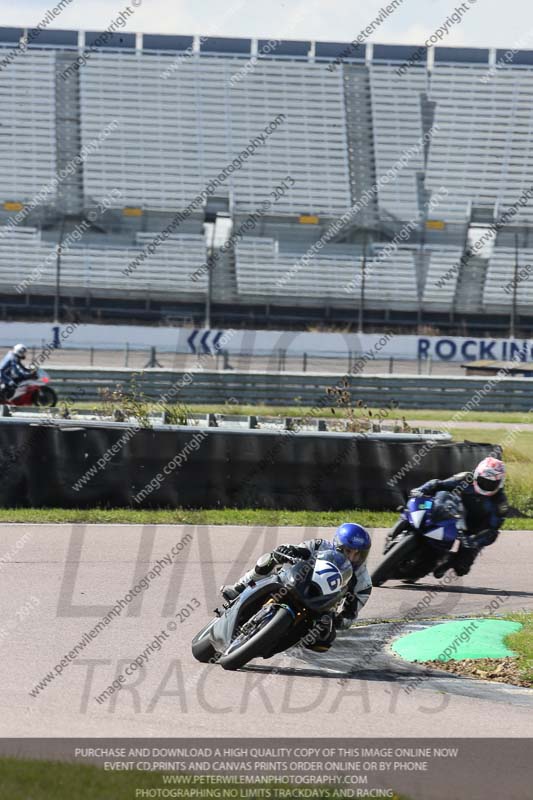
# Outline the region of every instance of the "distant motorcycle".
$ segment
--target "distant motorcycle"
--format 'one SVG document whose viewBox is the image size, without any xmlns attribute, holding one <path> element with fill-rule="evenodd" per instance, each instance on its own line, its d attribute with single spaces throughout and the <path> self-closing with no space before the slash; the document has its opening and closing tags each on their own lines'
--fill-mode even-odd
<svg viewBox="0 0 533 800">
<path fill-rule="evenodd" d="M 384 549 L 385 558 L 372 574 L 371 578 L 374 586 L 380 586 L 387 581 L 393 579 L 413 582 L 432 572 L 447 555 L 455 542 L 462 534 L 463 507 L 459 498 L 451 492 L 440 491 L 433 497 L 423 495 L 410 498 L 402 511 L 400 520 L 387 537 Z"/>
<path fill-rule="evenodd" d="M 49 385 L 50 378 L 44 370 L 39 368 L 35 370 L 35 374 L 18 383 L 13 394 L 8 397 L 4 397 L 3 402 L 13 406 L 43 406 L 52 407 L 57 404 L 57 395 L 53 388 Z"/>
<path fill-rule="evenodd" d="M 312 629 L 322 616 L 333 610 L 346 594 L 353 572 L 350 562 L 339 552 L 333 549 L 319 551 L 315 557 L 307 560 L 282 556 L 288 563 L 276 572 L 250 584 L 236 599 L 215 610 L 216 618 L 210 621 L 192 640 L 192 653 L 199 662 L 218 662 L 225 670 L 235 670 L 243 666 L 253 659 L 260 657 L 267 659 L 297 644 L 308 634 L 312 635 Z"/>
</svg>

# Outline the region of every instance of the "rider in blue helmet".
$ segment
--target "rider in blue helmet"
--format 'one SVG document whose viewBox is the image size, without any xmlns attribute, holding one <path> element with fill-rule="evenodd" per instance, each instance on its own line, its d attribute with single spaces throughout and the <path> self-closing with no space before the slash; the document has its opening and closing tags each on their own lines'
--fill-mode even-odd
<svg viewBox="0 0 533 800">
<path fill-rule="evenodd" d="M 343 523 L 336 531 L 333 538 L 333 546 L 344 554 L 354 567 L 362 566 L 366 561 L 371 547 L 371 540 L 370 535 L 364 527 L 356 523 Z"/>
<path fill-rule="evenodd" d="M 372 583 L 366 566 L 366 562 L 371 546 L 371 538 L 369 532 L 360 524 L 348 522 L 341 525 L 335 532 L 332 542 L 321 538 L 306 540 L 297 545 L 279 545 L 274 552 L 264 554 L 259 558 L 254 568 L 246 573 L 234 584 L 221 587 L 221 593 L 226 601 L 231 602 L 252 582 L 258 580 L 271 573 L 273 569 L 284 562 L 283 556 L 307 559 L 321 550 L 329 550 L 333 548 L 341 552 L 352 565 L 353 574 L 348 586 L 348 591 L 336 613 L 322 618 L 322 625 L 318 630 L 314 641 L 307 643 L 306 647 L 317 652 L 328 651 L 336 636 L 336 629 L 348 629 L 368 600 L 372 590 Z"/>
</svg>

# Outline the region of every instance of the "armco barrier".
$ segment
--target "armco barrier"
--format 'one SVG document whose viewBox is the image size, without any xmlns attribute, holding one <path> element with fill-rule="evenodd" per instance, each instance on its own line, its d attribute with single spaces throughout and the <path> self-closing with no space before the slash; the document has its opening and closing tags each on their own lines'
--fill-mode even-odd
<svg viewBox="0 0 533 800">
<path fill-rule="evenodd" d="M 490 411 L 527 411 L 533 408 L 533 380 L 526 378 L 457 377 L 382 375 L 353 375 L 344 377 L 326 373 L 278 373 L 195 370 L 182 372 L 165 369 L 150 369 L 142 372 L 126 369 L 103 368 L 99 369 L 78 367 L 66 369 L 49 368 L 48 371 L 61 398 L 70 397 L 89 400 L 98 400 L 98 390 L 104 388 L 114 389 L 119 384 L 126 392 L 134 374 L 136 388 L 152 401 L 158 401 L 163 395 L 171 393 L 171 403 L 177 399 L 186 403 L 206 403 L 218 405 L 236 401 L 243 404 L 287 405 L 328 406 L 331 401 L 326 392 L 327 388 L 340 385 L 345 379 L 354 398 L 372 407 L 383 407 L 393 404 L 402 409 L 427 408 L 459 410 L 471 401 L 473 408 Z"/>
<path fill-rule="evenodd" d="M 4 417 L 0 421 L 0 503 L 4 506 L 59 507 L 214 508 L 235 507 L 281 509 L 336 510 L 356 508 L 393 509 L 405 499 L 405 491 L 431 477 L 444 477 L 472 467 L 492 450 L 490 444 L 421 442 L 420 437 L 381 440 L 379 435 L 255 430 L 232 431 L 214 428 L 166 426 L 135 430 L 126 423 L 104 423 L 55 420 L 44 424 Z"/>
</svg>

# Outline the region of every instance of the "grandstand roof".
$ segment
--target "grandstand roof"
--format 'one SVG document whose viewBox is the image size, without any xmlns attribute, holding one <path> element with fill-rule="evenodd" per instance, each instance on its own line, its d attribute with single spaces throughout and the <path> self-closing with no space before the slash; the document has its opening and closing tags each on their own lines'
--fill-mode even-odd
<svg viewBox="0 0 533 800">
<path fill-rule="evenodd" d="M 99 49 L 116 50 L 140 48 L 145 51 L 176 52 L 188 50 L 204 55 L 235 56 L 249 56 L 257 54 L 260 58 L 285 59 L 289 58 L 317 60 L 374 61 L 408 62 L 416 52 L 414 64 L 422 65 L 427 62 L 428 49 L 433 49 L 435 61 L 441 63 L 488 63 L 490 48 L 444 47 L 427 48 L 421 44 L 406 45 L 367 43 L 355 45 L 351 42 L 313 41 L 241 38 L 198 35 L 137 34 L 120 31 L 109 35 L 104 45 L 97 45 Z M 70 49 L 79 43 L 92 44 L 104 31 L 87 31 L 47 29 L 42 31 L 29 46 L 33 48 L 45 48 Z M 24 28 L 0 27 L 0 45 L 14 45 L 29 29 Z M 513 50 L 512 63 L 506 64 L 508 68 L 523 65 L 533 65 L 533 50 Z M 509 51 L 497 49 L 496 60 L 502 59 Z M 420 50 L 424 53 L 421 59 Z"/>
</svg>

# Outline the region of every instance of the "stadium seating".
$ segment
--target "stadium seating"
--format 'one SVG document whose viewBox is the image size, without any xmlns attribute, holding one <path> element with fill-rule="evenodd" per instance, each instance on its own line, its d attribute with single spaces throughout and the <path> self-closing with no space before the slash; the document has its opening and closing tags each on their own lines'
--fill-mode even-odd
<svg viewBox="0 0 533 800">
<path fill-rule="evenodd" d="M 236 246 L 236 265 L 238 294 L 258 296 L 266 293 L 275 297 L 296 297 L 317 298 L 350 296 L 344 289 L 354 277 L 358 268 L 357 261 L 353 253 L 353 248 L 340 248 L 340 252 L 310 257 L 308 263 L 303 262 L 307 251 L 281 249 L 277 241 L 269 238 L 248 237 Z"/>
<path fill-rule="evenodd" d="M 462 251 L 460 247 L 447 247 L 429 250 L 429 265 L 426 278 L 423 296 L 424 307 L 448 311 L 454 299 L 457 284 L 458 270 L 448 272 L 461 261 Z M 439 281 L 444 279 L 443 284 L 439 285 Z"/>
<path fill-rule="evenodd" d="M 530 154 L 533 143 L 533 120 L 531 111 L 533 100 L 533 69 L 526 66 L 498 69 L 492 74 L 488 72 L 487 64 L 448 63 L 437 60 L 431 75 L 429 97 L 436 103 L 435 132 L 429 153 L 427 187 L 436 191 L 441 186 L 448 187 L 448 194 L 440 206 L 439 212 L 446 221 L 462 221 L 467 217 L 471 206 L 480 206 L 494 209 L 495 214 L 500 214 L 520 198 L 524 190 L 533 184 L 533 164 Z M 519 210 L 516 221 L 533 223 L 533 209 L 526 207 Z"/>
<path fill-rule="evenodd" d="M 497 247 L 490 258 L 483 298 L 485 306 L 495 311 L 500 310 L 505 307 L 509 308 L 512 304 L 513 292 L 512 284 L 515 272 L 515 250 L 510 248 Z M 524 249 L 519 251 L 518 276 L 516 295 L 518 307 L 527 308 L 533 304 L 533 249 Z M 520 280 L 520 270 L 525 278 Z M 525 269 L 529 264 L 530 270 Z"/>
<path fill-rule="evenodd" d="M 55 52 L 27 51 L 20 54 L 0 70 L 0 202 L 29 202 L 41 192 L 43 203 L 53 204 L 56 200 L 57 190 L 53 180 L 56 174 L 56 167 Z M 8 51 L 0 47 L 0 61 Z"/>
<path fill-rule="evenodd" d="M 361 296 L 362 248 L 351 245 L 337 245 L 309 258 L 306 264 L 306 250 L 296 251 L 281 248 L 275 239 L 248 237 L 236 247 L 237 282 L 239 294 L 257 297 L 265 293 L 275 297 L 299 297 L 309 299 L 327 299 L 334 304 L 352 305 Z M 399 307 L 416 308 L 417 302 L 416 275 L 412 248 L 400 248 L 386 257 L 377 246 L 367 256 L 365 274 L 365 297 L 374 307 L 385 307 L 393 303 Z M 390 280 L 393 271 L 394 281 Z"/>
<path fill-rule="evenodd" d="M 244 64 L 240 58 L 208 56 L 184 58 L 174 70 L 166 57 L 150 55 L 95 53 L 80 74 L 81 92 L 82 143 L 92 140 L 115 118 L 120 127 L 85 164 L 85 193 L 98 201 L 117 187 L 129 204 L 168 210 L 183 209 L 280 113 L 286 118 L 240 169 L 232 173 L 216 193 L 232 197 L 235 209 L 254 210 L 288 174 L 296 183 L 275 205 L 276 214 L 322 213 L 335 215 L 350 206 L 350 193 L 341 73 L 330 73 L 320 65 L 294 60 L 263 59 L 243 80 L 232 81 Z"/>
<path fill-rule="evenodd" d="M 380 248 L 375 247 L 373 257 L 367 263 L 365 282 L 365 295 L 373 307 L 414 308 L 418 306 L 417 284 L 414 257 L 416 251 L 412 248 L 400 247 L 390 254 L 385 255 Z"/>
<path fill-rule="evenodd" d="M 123 273 L 145 245 L 153 240 L 155 233 L 138 234 L 138 248 L 101 247 L 73 245 L 62 252 L 61 261 L 61 288 L 79 293 L 104 292 L 109 290 L 123 294 L 157 292 L 176 295 L 205 293 L 207 281 L 205 272 L 200 270 L 195 281 L 191 280 L 191 273 L 205 263 L 206 252 L 204 237 L 200 235 L 185 235 L 173 236 L 163 243 L 128 275 Z M 0 285 L 4 291 L 12 291 L 16 285 L 22 286 L 22 292 L 41 293 L 54 290 L 56 271 L 56 244 L 42 241 L 39 231 L 29 228 L 12 231 L 0 228 Z"/>
<path fill-rule="evenodd" d="M 370 67 L 374 145 L 380 216 L 392 215 L 401 220 L 408 220 L 419 217 L 420 209 L 417 187 L 417 173 L 422 173 L 424 168 L 424 156 L 421 96 L 426 90 L 427 74 L 421 67 L 413 68 L 400 78 L 395 72 L 397 66 L 391 64 L 373 63 Z M 403 154 L 407 152 L 414 147 L 413 155 L 398 169 L 395 180 L 382 181 L 387 172 L 398 165 Z"/>
<path fill-rule="evenodd" d="M 25 287 L 30 294 L 54 291 L 56 249 L 64 214 L 70 220 L 68 230 L 82 218 L 97 221 L 79 242 L 62 250 L 61 288 L 76 293 L 142 296 L 151 291 L 173 299 L 204 297 L 208 279 L 203 269 L 194 282 L 190 275 L 206 262 L 202 207 L 127 276 L 122 272 L 178 211 L 182 211 L 277 117 L 279 124 L 245 161 L 219 182 L 212 207 L 228 213 L 228 233 L 237 231 L 235 251 L 228 249 L 217 262 L 212 299 L 219 303 L 320 305 L 354 308 L 360 296 L 363 244 L 366 240 L 365 303 L 371 308 L 434 312 L 498 310 L 509 306 L 513 294 L 501 291 L 514 274 L 513 231 L 500 232 L 490 261 L 485 253 L 458 269 L 470 224 L 488 224 L 520 199 L 533 182 L 533 112 L 533 53 L 518 50 L 508 64 L 500 51 L 441 47 L 410 60 L 411 46 L 371 45 L 348 50 L 339 43 L 295 42 L 268 43 L 249 39 L 119 34 L 91 52 L 83 67 L 72 72 L 79 45 L 98 41 L 98 32 L 48 31 L 0 69 L 0 287 L 8 294 L 35 275 Z M 82 148 L 96 141 L 114 120 L 117 127 L 88 154 L 74 176 L 55 186 L 54 175 Z M 352 214 L 318 254 L 305 260 L 311 245 L 365 196 L 364 209 Z M 46 208 L 13 227 L 17 206 L 40 196 Z M 0 60 L 16 46 L 23 29 L 0 28 Z M 386 256 L 382 246 L 414 220 L 411 236 Z M 520 208 L 513 221 L 533 228 L 532 201 Z M 521 282 L 517 296 L 524 309 L 533 299 L 533 283 Z M 274 200 L 271 193 L 288 175 L 295 181 Z M 438 207 L 428 210 L 428 201 L 439 194 Z M 521 253 L 521 261 L 533 258 L 527 247 Z M 111 199 L 109 213 L 97 208 Z M 488 68 L 498 58 L 498 69 Z"/>
</svg>

